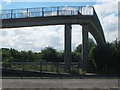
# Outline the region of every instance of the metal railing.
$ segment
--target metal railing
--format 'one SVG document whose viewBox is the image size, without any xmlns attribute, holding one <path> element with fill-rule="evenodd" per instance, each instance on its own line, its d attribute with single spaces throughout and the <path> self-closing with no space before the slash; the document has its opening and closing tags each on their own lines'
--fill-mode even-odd
<svg viewBox="0 0 120 90">
<path fill-rule="evenodd" d="M 79 15 L 77 14 L 86 15 L 93 15 L 94 13 L 94 8 L 91 6 L 61 6 L 59 7 L 47 7 L 33 8 L 17 9 L 1 10 L 0 13 L 0 18 L 3 19 L 8 19 L 23 18 L 35 17 L 39 17 L 54 16 L 69 15 Z"/>
<path fill-rule="evenodd" d="M 62 73 L 66 73 L 65 69 L 65 65 L 64 62 L 8 62 L 10 63 L 6 62 L 8 63 L 3 63 L 2 68 L 7 69 L 15 70 L 28 71 L 33 71 L 36 72 L 34 71 L 39 72 L 51 72 Z M 74 72 L 79 73 L 79 63 L 75 62 L 72 62 L 71 65 L 71 71 Z"/>
</svg>

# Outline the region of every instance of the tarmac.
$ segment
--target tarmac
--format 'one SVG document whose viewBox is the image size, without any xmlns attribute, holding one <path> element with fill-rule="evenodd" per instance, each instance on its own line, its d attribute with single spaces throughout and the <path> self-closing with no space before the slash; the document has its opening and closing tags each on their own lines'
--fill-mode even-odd
<svg viewBox="0 0 120 90">
<path fill-rule="evenodd" d="M 3 89 L 1 90 L 120 90 L 120 85 L 119 81 L 120 81 L 119 79 L 2 79 L 2 87 Z"/>
</svg>

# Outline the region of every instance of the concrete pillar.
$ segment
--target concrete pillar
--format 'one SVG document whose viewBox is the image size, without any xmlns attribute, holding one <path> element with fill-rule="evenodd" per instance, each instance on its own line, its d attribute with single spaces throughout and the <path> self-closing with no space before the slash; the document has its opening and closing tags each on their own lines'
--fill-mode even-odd
<svg viewBox="0 0 120 90">
<path fill-rule="evenodd" d="M 88 29 L 89 29 L 88 25 L 83 25 L 82 28 L 82 58 L 83 62 L 82 65 L 83 63 L 82 68 L 85 70 L 87 70 L 88 56 Z"/>
<path fill-rule="evenodd" d="M 71 24 L 66 24 L 65 27 L 65 35 L 64 33 L 65 37 L 65 38 L 64 42 L 65 40 L 64 45 L 64 57 L 65 67 L 65 71 L 70 72 L 71 70 L 71 28 L 72 30 Z"/>
</svg>

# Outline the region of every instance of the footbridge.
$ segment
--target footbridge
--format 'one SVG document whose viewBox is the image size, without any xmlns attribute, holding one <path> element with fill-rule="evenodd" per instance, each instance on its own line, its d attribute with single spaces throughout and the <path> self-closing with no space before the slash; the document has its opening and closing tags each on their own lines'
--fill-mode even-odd
<svg viewBox="0 0 120 90">
<path fill-rule="evenodd" d="M 87 66 L 88 56 L 88 32 L 90 32 L 96 40 L 97 44 L 102 45 L 103 45 L 106 43 L 102 27 L 99 20 L 94 8 L 95 7 L 89 6 L 61 6 L 59 7 L 49 7 L 33 8 L 17 9 L 1 10 L 0 13 L 0 17 L 2 20 L 2 26 L 0 27 L 1 29 L 8 28 L 12 28 L 27 27 L 38 26 L 55 25 L 65 25 L 65 43 L 64 48 L 65 46 L 64 55 L 64 60 L 66 65 L 65 66 L 66 70 L 70 71 L 69 70 L 71 66 L 71 31 L 72 29 L 71 25 L 76 24 L 81 25 L 83 29 L 82 30 L 82 41 L 83 45 L 82 50 L 83 67 L 85 68 Z"/>
</svg>

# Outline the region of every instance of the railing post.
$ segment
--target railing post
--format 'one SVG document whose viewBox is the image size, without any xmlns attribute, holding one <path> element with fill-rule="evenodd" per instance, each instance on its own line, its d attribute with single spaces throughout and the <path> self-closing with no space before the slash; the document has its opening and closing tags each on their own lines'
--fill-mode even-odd
<svg viewBox="0 0 120 90">
<path fill-rule="evenodd" d="M 59 74 L 59 63 L 57 61 L 57 74 Z"/>
<path fill-rule="evenodd" d="M 11 18 L 12 20 L 12 15 L 13 11 L 11 8 Z"/>
<path fill-rule="evenodd" d="M 40 76 L 42 79 L 42 61 L 40 61 Z"/>
<path fill-rule="evenodd" d="M 23 61 L 22 65 L 23 64 L 22 66 L 22 70 L 25 71 L 24 68 L 25 70 L 24 66 L 25 68 L 25 63 Z"/>
<path fill-rule="evenodd" d="M 44 8 L 42 8 L 42 18 L 44 15 Z"/>
<path fill-rule="evenodd" d="M 81 15 L 82 13 L 82 6 L 80 6 L 81 10 Z"/>
<path fill-rule="evenodd" d="M 7 66 L 7 61 L 5 59 L 5 63 L 4 67 L 6 70 Z"/>
<path fill-rule="evenodd" d="M 57 7 L 57 16 L 59 16 L 59 7 Z"/>
<path fill-rule="evenodd" d="M 80 73 L 80 63 L 81 63 L 79 59 L 77 66 L 78 70 L 79 75 Z"/>
<path fill-rule="evenodd" d="M 96 13 L 94 7 L 93 8 L 93 15 L 97 14 Z"/>
<path fill-rule="evenodd" d="M 29 16 L 29 12 L 27 7 L 27 19 Z"/>
</svg>

